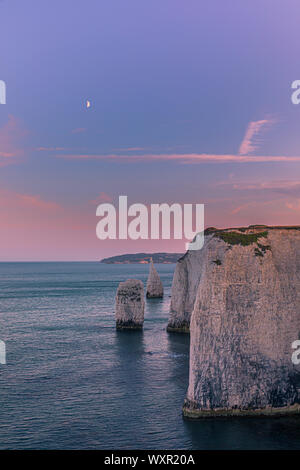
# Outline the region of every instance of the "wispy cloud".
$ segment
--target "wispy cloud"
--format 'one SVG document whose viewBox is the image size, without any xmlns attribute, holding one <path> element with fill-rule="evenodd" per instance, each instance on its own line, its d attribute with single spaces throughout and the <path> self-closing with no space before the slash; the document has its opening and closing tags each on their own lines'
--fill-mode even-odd
<svg viewBox="0 0 300 470">
<path fill-rule="evenodd" d="M 140 147 L 133 147 L 115 150 L 117 153 L 103 154 L 91 154 L 85 153 L 81 150 L 76 153 L 69 149 L 61 149 L 62 153 L 57 153 L 56 157 L 68 160 L 87 160 L 132 163 L 145 162 L 174 161 L 183 164 L 216 163 L 263 163 L 286 162 L 300 162 L 300 155 L 293 156 L 285 155 L 249 155 L 256 150 L 261 142 L 261 132 L 276 122 L 275 118 L 269 118 L 250 122 L 247 129 L 243 140 L 240 146 L 238 154 L 179 153 L 146 153 L 144 148 Z M 50 150 L 56 150 L 59 152 L 59 148 L 51 148 Z M 124 151 L 135 153 L 119 153 Z"/>
<path fill-rule="evenodd" d="M 230 190 L 243 192 L 249 196 L 250 193 L 254 194 L 261 198 L 265 196 L 267 193 L 272 194 L 276 193 L 284 196 L 288 196 L 294 198 L 300 198 L 300 180 L 271 180 L 269 181 L 246 181 L 242 182 L 230 181 L 224 181 L 216 183 L 216 187 L 226 188 Z"/>
<path fill-rule="evenodd" d="M 262 208 L 271 207 L 281 204 L 282 206 L 283 202 L 284 201 L 277 201 L 272 200 L 268 201 L 253 201 L 247 202 L 238 206 L 231 211 L 231 214 L 234 215 L 250 210 L 257 209 L 258 207 L 261 212 Z"/>
<path fill-rule="evenodd" d="M 22 156 L 24 153 L 24 151 L 21 144 L 23 139 L 27 132 L 19 121 L 14 116 L 10 115 L 8 120 L 6 124 L 0 129 L 0 166 L 5 166 L 12 163 L 15 163 L 17 158 Z"/>
<path fill-rule="evenodd" d="M 254 191 L 263 190 L 268 190 L 284 192 L 288 192 L 292 191 L 296 189 L 300 190 L 300 181 L 298 180 L 290 181 L 292 180 L 279 180 L 275 181 L 270 181 L 254 183 L 236 183 L 232 184 L 232 189 L 243 190 L 256 190 Z"/>
<path fill-rule="evenodd" d="M 9 208 L 14 208 L 36 210 L 36 209 L 44 211 L 57 211 L 61 209 L 61 206 L 55 202 L 44 200 L 41 196 L 23 193 L 18 193 L 10 190 L 4 189 L 0 189 L 0 207 Z"/>
<path fill-rule="evenodd" d="M 74 128 L 76 129 L 72 129 L 71 132 L 73 134 L 77 134 L 86 132 L 86 128 Z"/>
<path fill-rule="evenodd" d="M 299 198 L 295 201 L 287 201 L 286 203 L 286 207 L 291 210 L 294 211 L 299 212 L 300 210 L 300 198 Z"/>
<path fill-rule="evenodd" d="M 119 148 L 113 149 L 113 151 L 117 151 L 124 152 L 122 151 L 129 152 L 134 151 L 132 152 L 139 151 L 145 151 L 145 148 L 143 147 L 127 147 L 125 148 Z"/>
<path fill-rule="evenodd" d="M 114 162 L 124 162 L 129 163 L 159 161 L 176 161 L 180 163 L 187 164 L 207 163 L 211 162 L 222 163 L 244 163 L 275 162 L 300 162 L 300 156 L 288 156 L 284 155 L 278 156 L 252 156 L 244 155 L 246 156 L 226 154 L 150 154 L 128 155 L 106 154 L 59 154 L 55 157 L 70 160 L 101 160 Z"/>
<path fill-rule="evenodd" d="M 95 199 L 90 201 L 90 204 L 94 204 L 107 203 L 105 202 L 109 203 L 113 201 L 113 198 L 108 194 L 104 192 L 100 192 L 100 193 Z"/>
<path fill-rule="evenodd" d="M 262 119 L 264 120 L 254 121 L 250 122 L 248 126 L 243 140 L 239 148 L 239 155 L 248 155 L 255 151 L 259 146 L 261 142 L 261 134 L 264 129 L 275 122 L 273 119 Z"/>
<path fill-rule="evenodd" d="M 40 146 L 42 147 L 37 147 L 35 150 L 39 152 L 44 152 L 45 150 L 45 152 L 49 151 L 47 152 L 63 151 L 67 150 L 66 148 L 62 147 L 46 147 Z"/>
<path fill-rule="evenodd" d="M 255 202 L 251 202 L 243 204 L 242 204 L 238 206 L 231 211 L 232 216 L 233 215 L 237 214 L 246 209 L 250 207 L 256 206 L 257 204 L 257 202 L 253 201 Z"/>
</svg>

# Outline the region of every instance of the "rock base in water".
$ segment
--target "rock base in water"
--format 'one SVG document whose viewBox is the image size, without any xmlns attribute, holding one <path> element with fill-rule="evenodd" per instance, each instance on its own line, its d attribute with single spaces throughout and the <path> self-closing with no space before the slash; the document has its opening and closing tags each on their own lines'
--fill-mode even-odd
<svg viewBox="0 0 300 470">
<path fill-rule="evenodd" d="M 193 404 L 193 403 L 186 400 L 183 409 L 183 417 L 190 419 L 196 419 L 232 417 L 236 416 L 237 417 L 245 416 L 246 417 L 269 417 L 271 416 L 276 417 L 290 415 L 300 415 L 300 405 L 298 404 L 276 408 L 272 407 L 268 407 L 255 409 L 210 409 L 206 410 L 197 408 L 197 405 Z"/>
<path fill-rule="evenodd" d="M 120 321 L 122 322 L 116 322 L 116 329 L 119 330 L 142 330 L 143 328 L 143 324 L 138 324 L 131 322 L 124 322 Z"/>
<path fill-rule="evenodd" d="M 130 279 L 119 284 L 116 295 L 116 328 L 119 330 L 139 330 L 143 328 L 144 316 L 144 289 L 142 281 L 133 279 Z"/>
<path fill-rule="evenodd" d="M 167 327 L 167 332 L 172 333 L 185 333 L 189 334 L 190 332 L 189 323 L 188 323 L 183 322 L 179 324 L 175 324 L 169 323 Z"/>
</svg>

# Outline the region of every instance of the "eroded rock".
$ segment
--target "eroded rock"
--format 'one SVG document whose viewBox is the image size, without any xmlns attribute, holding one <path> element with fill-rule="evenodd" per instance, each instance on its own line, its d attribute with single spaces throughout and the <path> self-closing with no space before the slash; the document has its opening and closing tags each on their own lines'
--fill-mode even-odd
<svg viewBox="0 0 300 470">
<path fill-rule="evenodd" d="M 144 287 L 142 281 L 134 279 L 129 279 L 119 284 L 116 295 L 116 312 L 115 310 L 116 326 L 117 329 L 140 329 L 143 327 L 144 317 Z"/>
<path fill-rule="evenodd" d="M 147 282 L 146 294 L 147 298 L 162 298 L 163 296 L 163 285 L 159 276 L 154 266 L 152 258 L 151 257 L 150 263 L 150 267 L 149 274 Z"/>
</svg>

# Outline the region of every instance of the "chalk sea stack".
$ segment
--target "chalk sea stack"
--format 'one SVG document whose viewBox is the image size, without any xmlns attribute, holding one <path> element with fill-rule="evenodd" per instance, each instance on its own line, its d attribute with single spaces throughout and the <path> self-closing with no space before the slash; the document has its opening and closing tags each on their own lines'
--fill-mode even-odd
<svg viewBox="0 0 300 470">
<path fill-rule="evenodd" d="M 300 337 L 300 227 L 281 227 L 252 226 L 245 228 L 207 231 L 202 253 L 190 252 L 179 262 L 180 268 L 177 273 L 177 282 L 182 275 L 184 282 L 198 283 L 195 296 L 190 325 L 190 371 L 188 392 L 183 409 L 184 416 L 191 418 L 199 418 L 211 416 L 254 415 L 280 415 L 300 412 L 300 369 L 292 363 L 292 343 Z M 182 310 L 181 322 L 188 321 L 188 310 L 191 306 L 194 291 L 185 283 L 181 290 L 172 303 Z"/>
<path fill-rule="evenodd" d="M 159 276 L 154 266 L 152 258 L 150 260 L 150 267 L 149 274 L 147 282 L 146 295 L 147 298 L 162 298 L 163 296 L 163 285 Z"/>
<path fill-rule="evenodd" d="M 121 330 L 124 329 L 142 329 L 144 320 L 144 287 L 142 281 L 134 279 L 129 279 L 119 284 L 116 295 L 116 310 L 115 314 L 116 322 L 116 328 Z"/>
</svg>

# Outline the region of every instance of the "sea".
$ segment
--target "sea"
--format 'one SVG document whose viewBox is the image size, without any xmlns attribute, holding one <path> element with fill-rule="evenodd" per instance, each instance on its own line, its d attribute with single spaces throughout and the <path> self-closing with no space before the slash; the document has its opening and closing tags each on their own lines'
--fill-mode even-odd
<svg viewBox="0 0 300 470">
<path fill-rule="evenodd" d="M 231 449 L 300 449 L 300 420 L 295 418 L 239 418 L 190 421 L 183 418 L 182 407 L 188 384 L 189 364 L 189 335 L 166 333 L 171 291 L 171 286 L 175 264 L 156 264 L 165 289 L 164 299 L 146 300 L 144 331 L 116 331 L 114 316 L 115 293 L 119 282 L 135 277 L 146 283 L 149 266 L 141 264 L 109 265 L 96 262 L 41 262 L 36 263 L 0 263 L 0 339 L 6 343 L 6 364 L 0 364 L 0 449 L 156 449 L 160 450 Z"/>
</svg>

